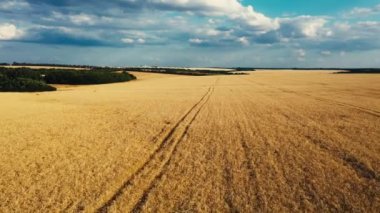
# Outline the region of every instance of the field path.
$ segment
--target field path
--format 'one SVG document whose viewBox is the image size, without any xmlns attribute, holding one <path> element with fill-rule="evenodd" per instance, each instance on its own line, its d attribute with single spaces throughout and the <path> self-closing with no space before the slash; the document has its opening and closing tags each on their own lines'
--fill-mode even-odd
<svg viewBox="0 0 380 213">
<path fill-rule="evenodd" d="M 127 197 L 129 204 L 132 204 L 132 211 L 138 211 L 145 202 L 151 190 L 155 187 L 156 183 L 162 176 L 166 167 L 170 161 L 173 154 L 176 150 L 178 144 L 182 141 L 190 126 L 202 109 L 212 95 L 214 88 L 210 87 L 197 103 L 192 106 L 180 119 L 164 136 L 159 146 L 144 164 L 131 177 L 127 179 L 114 195 L 97 210 L 99 212 L 106 212 L 123 197 Z M 140 199 L 133 201 L 130 199 L 135 197 Z"/>
</svg>

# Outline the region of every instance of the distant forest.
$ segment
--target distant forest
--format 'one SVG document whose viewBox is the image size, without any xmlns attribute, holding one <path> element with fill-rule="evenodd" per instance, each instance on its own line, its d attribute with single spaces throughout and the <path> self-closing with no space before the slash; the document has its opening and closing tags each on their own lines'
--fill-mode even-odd
<svg viewBox="0 0 380 213">
<path fill-rule="evenodd" d="M 376 68 L 343 69 L 333 68 L 266 68 L 240 67 L 230 68 L 225 70 L 221 69 L 207 69 L 171 68 L 149 67 L 127 67 L 121 68 L 103 67 L 87 65 L 78 65 L 34 63 L 23 63 L 13 62 L 12 64 L 4 63 L 0 63 L 0 91 L 25 92 L 52 91 L 57 89 L 49 84 L 87 85 L 90 84 L 100 84 L 120 82 L 124 82 L 136 79 L 136 77 L 127 72 L 129 71 L 184 75 L 202 76 L 213 75 L 242 75 L 249 71 L 254 71 L 258 69 L 285 70 L 283 69 L 302 70 L 337 70 L 336 74 L 375 74 L 380 73 L 380 69 Z M 55 69 L 32 69 L 33 66 L 46 67 L 55 67 Z M 4 66 L 16 66 L 19 68 L 8 68 Z M 73 68 L 80 68 L 84 70 L 76 70 Z"/>
<path fill-rule="evenodd" d="M 84 65 L 80 65 L 62 64 L 57 64 L 51 63 L 53 64 L 47 63 L 24 63 L 15 62 L 11 63 L 0 63 L 0 66 L 24 66 L 31 67 L 36 66 L 57 67 L 61 67 L 84 68 L 95 68 L 99 66 Z"/>
<path fill-rule="evenodd" d="M 88 70 L 53 69 L 46 69 L 16 68 L 10 68 L 0 67 L 0 91 L 11 92 L 31 92 L 50 91 L 54 91 L 57 89 L 48 84 L 59 84 L 78 85 L 101 84 L 109 83 L 124 82 L 136 79 L 135 76 L 125 71 L 118 72 L 118 70 L 110 68 L 95 68 Z"/>
</svg>

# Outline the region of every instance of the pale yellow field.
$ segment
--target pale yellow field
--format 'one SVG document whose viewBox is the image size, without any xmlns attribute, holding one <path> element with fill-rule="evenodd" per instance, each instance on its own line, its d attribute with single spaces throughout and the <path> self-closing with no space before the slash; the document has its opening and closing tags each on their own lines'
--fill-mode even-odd
<svg viewBox="0 0 380 213">
<path fill-rule="evenodd" d="M 327 212 L 380 212 L 380 75 L 356 74 L 344 75 L 318 71 L 256 71 L 249 75 L 200 77 L 134 73 L 139 80 L 125 83 L 93 86 L 63 87 L 57 92 L 24 94 L 20 93 L 0 93 L 0 212 L 95 212 L 140 212 Z"/>
</svg>

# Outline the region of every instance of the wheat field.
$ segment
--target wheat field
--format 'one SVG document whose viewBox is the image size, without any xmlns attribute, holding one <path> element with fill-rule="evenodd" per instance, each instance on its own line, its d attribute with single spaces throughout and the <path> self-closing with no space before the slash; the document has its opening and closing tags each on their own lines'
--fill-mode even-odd
<svg viewBox="0 0 380 213">
<path fill-rule="evenodd" d="M 133 73 L 139 80 L 125 83 L 92 86 L 60 87 L 58 92 L 38 93 L 0 93 L 0 212 L 207 212 L 343 212 L 380 212 L 380 75 L 370 74 L 335 74 L 331 71 L 279 71 L 261 70 L 246 75 L 197 77 L 139 73 Z"/>
</svg>

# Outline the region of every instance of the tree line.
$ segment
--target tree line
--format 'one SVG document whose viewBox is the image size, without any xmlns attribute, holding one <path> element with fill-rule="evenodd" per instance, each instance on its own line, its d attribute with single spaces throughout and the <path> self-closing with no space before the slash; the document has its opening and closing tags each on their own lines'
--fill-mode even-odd
<svg viewBox="0 0 380 213">
<path fill-rule="evenodd" d="M 53 91 L 57 89 L 48 84 L 59 84 L 78 85 L 101 84 L 121 82 L 124 82 L 136 79 L 136 77 L 126 71 L 116 72 L 116 69 L 110 68 L 97 68 L 89 70 L 52 69 L 42 69 L 20 68 L 10 68 L 0 67 L 0 91 L 34 92 L 43 91 Z"/>
</svg>

